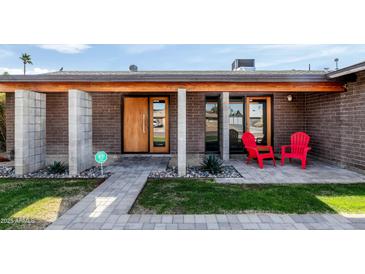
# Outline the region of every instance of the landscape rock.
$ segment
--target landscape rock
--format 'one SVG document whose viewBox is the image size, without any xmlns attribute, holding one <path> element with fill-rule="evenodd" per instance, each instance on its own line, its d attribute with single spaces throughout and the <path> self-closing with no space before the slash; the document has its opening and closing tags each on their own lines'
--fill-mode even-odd
<svg viewBox="0 0 365 274">
<path fill-rule="evenodd" d="M 203 170 L 201 167 L 195 166 L 197 167 L 188 167 L 186 176 L 183 177 L 186 178 L 240 178 L 242 177 L 240 173 L 232 166 L 223 166 L 223 171 L 217 174 L 212 174 L 207 171 Z M 177 170 L 176 166 L 173 168 L 168 168 L 164 171 L 154 171 L 150 173 L 149 178 L 174 178 L 178 177 Z"/>
<path fill-rule="evenodd" d="M 14 167 L 12 167 L 0 166 L 0 178 L 56 178 L 106 178 L 110 176 L 112 174 L 109 172 L 105 172 L 105 170 L 103 176 L 101 173 L 100 167 L 95 166 L 80 173 L 79 175 L 75 176 L 70 176 L 68 172 L 68 169 L 66 172 L 58 174 L 53 174 L 49 172 L 46 168 L 27 174 L 23 176 L 16 176 Z"/>
</svg>

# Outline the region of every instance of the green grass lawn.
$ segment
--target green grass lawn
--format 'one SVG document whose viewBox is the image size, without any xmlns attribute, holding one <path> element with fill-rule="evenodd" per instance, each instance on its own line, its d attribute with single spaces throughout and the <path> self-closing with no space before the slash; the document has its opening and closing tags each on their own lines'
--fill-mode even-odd
<svg viewBox="0 0 365 274">
<path fill-rule="evenodd" d="M 295 184 L 291 185 L 228 185 L 218 184 L 211 180 L 177 179 L 148 180 L 144 189 L 140 195 L 130 213 L 184 214 L 198 214 L 260 212 L 285 213 L 365 213 L 365 184 L 322 184 L 300 185 Z"/>
<path fill-rule="evenodd" d="M 0 179 L 0 229 L 43 229 L 53 222 L 67 210 L 102 182 L 96 178 L 91 180 L 80 179 Z"/>
</svg>

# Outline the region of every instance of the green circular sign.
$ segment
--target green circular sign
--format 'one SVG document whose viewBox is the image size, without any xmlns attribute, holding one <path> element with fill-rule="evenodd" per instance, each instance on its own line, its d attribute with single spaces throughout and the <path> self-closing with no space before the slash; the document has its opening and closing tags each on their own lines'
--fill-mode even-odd
<svg viewBox="0 0 365 274">
<path fill-rule="evenodd" d="M 107 161 L 108 157 L 106 152 L 104 151 L 98 151 L 95 155 L 95 161 L 100 164 L 102 164 Z"/>
</svg>

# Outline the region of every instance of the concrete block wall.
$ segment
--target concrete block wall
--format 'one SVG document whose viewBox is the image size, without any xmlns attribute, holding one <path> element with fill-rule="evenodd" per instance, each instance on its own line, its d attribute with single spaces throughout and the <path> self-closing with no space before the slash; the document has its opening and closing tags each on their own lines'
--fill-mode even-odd
<svg viewBox="0 0 365 274">
<path fill-rule="evenodd" d="M 69 114 L 69 171 L 71 175 L 75 175 L 88 168 L 93 165 L 92 136 L 92 98 L 89 93 L 77 90 L 69 90 L 68 96 Z"/>
<path fill-rule="evenodd" d="M 187 103 L 186 89 L 178 89 L 177 93 L 177 120 L 178 124 L 177 129 L 177 158 L 178 176 L 182 176 L 186 175 L 186 169 L 187 165 L 186 160 L 186 150 L 187 136 L 186 125 L 187 127 L 186 120 L 186 101 Z"/>
<path fill-rule="evenodd" d="M 15 122 L 14 124 L 15 118 L 15 93 L 6 93 L 5 104 L 5 109 L 6 129 L 6 153 L 9 158 L 13 158 L 15 150 L 14 149 L 14 136 Z"/>
<path fill-rule="evenodd" d="M 15 169 L 16 175 L 20 176 L 37 170 L 45 166 L 46 156 L 46 95 L 40 93 L 23 90 L 17 90 L 15 94 Z"/>
<path fill-rule="evenodd" d="M 172 154 L 176 154 L 177 150 L 177 93 L 172 93 L 174 94 L 170 94 L 170 98 L 169 104 L 170 102 L 169 109 L 169 121 L 170 139 L 170 153 Z"/>
</svg>

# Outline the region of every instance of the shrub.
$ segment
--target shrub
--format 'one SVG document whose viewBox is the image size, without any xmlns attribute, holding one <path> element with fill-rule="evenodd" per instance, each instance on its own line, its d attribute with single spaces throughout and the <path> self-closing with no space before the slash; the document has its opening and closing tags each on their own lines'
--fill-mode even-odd
<svg viewBox="0 0 365 274">
<path fill-rule="evenodd" d="M 217 174 L 223 171 L 223 161 L 214 155 L 210 155 L 205 157 L 201 165 L 203 170 L 207 171 L 212 174 Z"/>
<path fill-rule="evenodd" d="M 67 165 L 62 162 L 56 161 L 55 162 L 47 167 L 48 172 L 52 174 L 60 174 L 64 173 L 68 169 Z"/>
</svg>

